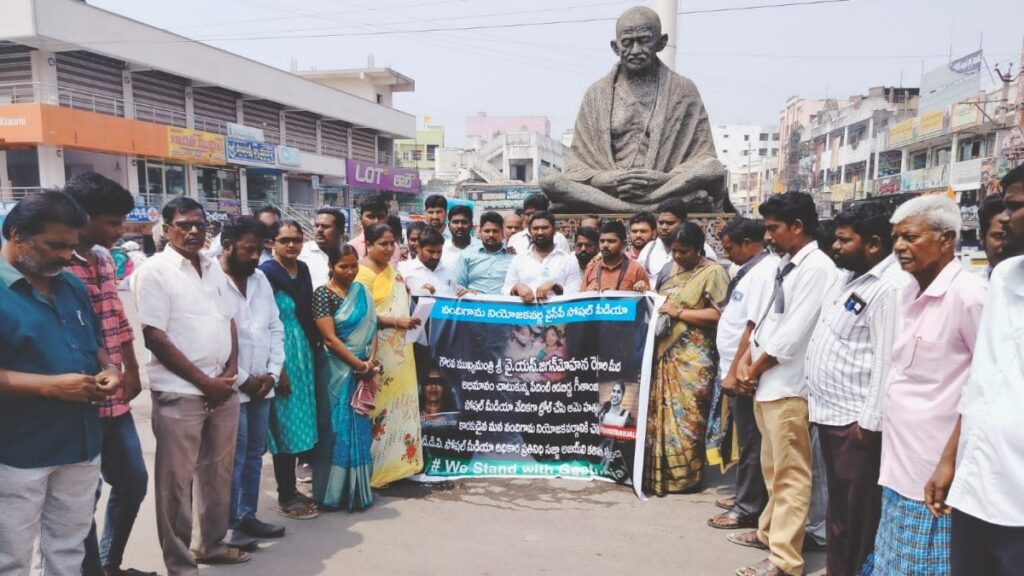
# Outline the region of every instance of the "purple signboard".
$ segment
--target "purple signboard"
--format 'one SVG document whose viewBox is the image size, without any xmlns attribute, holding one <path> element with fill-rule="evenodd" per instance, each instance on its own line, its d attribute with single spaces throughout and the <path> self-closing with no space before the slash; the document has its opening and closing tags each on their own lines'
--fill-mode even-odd
<svg viewBox="0 0 1024 576">
<path fill-rule="evenodd" d="M 421 189 L 421 184 L 418 171 L 414 169 L 399 168 L 362 161 L 347 159 L 346 164 L 346 178 L 349 186 L 356 188 L 397 192 L 404 193 L 419 193 Z"/>
</svg>

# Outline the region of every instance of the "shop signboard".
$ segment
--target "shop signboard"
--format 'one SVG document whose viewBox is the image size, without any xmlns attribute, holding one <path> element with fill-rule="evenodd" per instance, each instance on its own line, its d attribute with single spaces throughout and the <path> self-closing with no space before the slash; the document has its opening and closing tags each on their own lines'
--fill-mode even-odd
<svg viewBox="0 0 1024 576">
<path fill-rule="evenodd" d="M 918 121 L 917 139 L 920 139 L 942 133 L 944 128 L 944 119 L 945 115 L 944 110 L 938 110 L 921 114 Z"/>
<path fill-rule="evenodd" d="M 955 191 L 959 191 L 974 190 L 980 188 L 982 179 L 982 165 L 986 159 L 979 158 L 977 159 L 955 163 L 952 169 L 950 186 L 951 185 Z"/>
<path fill-rule="evenodd" d="M 902 171 L 902 150 L 890 150 L 878 153 L 878 176 L 883 177 L 897 175 Z"/>
<path fill-rule="evenodd" d="M 243 140 L 255 142 L 265 142 L 264 130 L 251 127 L 235 123 L 228 122 L 226 125 L 228 137 Z"/>
<path fill-rule="evenodd" d="M 919 113 L 924 113 L 946 109 L 955 103 L 977 95 L 980 89 L 982 54 L 980 50 L 954 60 L 945 65 L 922 74 L 919 107 Z"/>
<path fill-rule="evenodd" d="M 880 178 L 875 180 L 874 195 L 878 196 L 896 194 L 901 191 L 902 179 L 900 174 Z"/>
<path fill-rule="evenodd" d="M 952 108 L 950 116 L 949 131 L 953 132 L 976 126 L 981 123 L 982 114 L 978 99 L 974 98 L 955 104 Z"/>
<path fill-rule="evenodd" d="M 889 147 L 896 147 L 911 142 L 914 137 L 914 131 L 915 119 L 911 118 L 890 126 L 889 130 L 888 143 Z"/>
<path fill-rule="evenodd" d="M 418 170 L 412 169 L 400 168 L 356 160 L 348 159 L 346 163 L 346 177 L 348 185 L 354 188 L 405 193 L 419 193 L 421 189 L 421 183 Z"/>
<path fill-rule="evenodd" d="M 199 163 L 221 165 L 225 164 L 225 145 L 224 136 L 180 127 L 167 127 L 167 138 L 168 154 L 170 158 L 181 159 Z"/>
<path fill-rule="evenodd" d="M 902 190 L 905 192 L 912 192 L 924 190 L 932 188 L 947 187 L 949 178 L 948 169 L 948 165 L 937 166 L 906 172 L 902 176 Z"/>
<path fill-rule="evenodd" d="M 281 145 L 277 145 L 277 161 L 279 165 L 286 166 L 297 167 L 301 165 L 301 154 L 299 149 L 292 147 Z"/>
<path fill-rule="evenodd" d="M 259 142 L 247 141 L 229 137 L 225 142 L 226 158 L 228 162 L 247 165 L 272 166 L 276 165 L 276 150 L 274 145 Z"/>
<path fill-rule="evenodd" d="M 513 186 L 504 187 L 492 186 L 477 188 L 470 188 L 465 190 L 467 199 L 475 202 L 482 211 L 495 210 L 513 210 L 521 207 L 524 199 L 531 194 L 540 191 L 535 187 Z"/>
<path fill-rule="evenodd" d="M 142 223 L 146 224 L 155 223 L 159 220 L 160 214 L 156 207 L 144 205 L 146 204 L 137 203 L 131 212 L 126 215 L 126 222 Z"/>
</svg>

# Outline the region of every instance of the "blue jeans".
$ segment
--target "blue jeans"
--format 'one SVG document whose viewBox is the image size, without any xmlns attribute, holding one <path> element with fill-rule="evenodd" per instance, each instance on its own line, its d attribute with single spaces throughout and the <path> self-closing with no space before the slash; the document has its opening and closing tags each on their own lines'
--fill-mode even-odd
<svg viewBox="0 0 1024 576">
<path fill-rule="evenodd" d="M 147 491 L 148 476 L 145 466 L 139 438 L 132 414 L 128 412 L 118 417 L 101 419 L 103 436 L 101 450 L 101 477 L 111 488 L 106 509 L 102 539 L 97 544 L 97 533 L 95 521 L 85 544 L 86 554 L 82 573 L 89 575 L 101 573 L 97 567 L 119 567 L 122 562 L 125 548 L 138 513 Z M 96 498 L 100 496 L 101 482 L 97 487 Z"/>
<path fill-rule="evenodd" d="M 266 450 L 270 407 L 270 400 L 264 399 L 258 400 L 253 399 L 240 405 L 239 424 L 237 436 L 233 471 L 229 518 L 231 528 L 237 528 L 242 520 L 255 516 L 258 502 L 262 464 L 262 457 Z"/>
</svg>

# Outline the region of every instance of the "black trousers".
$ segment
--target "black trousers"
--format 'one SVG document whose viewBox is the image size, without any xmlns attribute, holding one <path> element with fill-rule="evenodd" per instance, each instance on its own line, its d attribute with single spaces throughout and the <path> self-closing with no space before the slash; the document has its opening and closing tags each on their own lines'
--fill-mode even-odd
<svg viewBox="0 0 1024 576">
<path fill-rule="evenodd" d="M 830 426 L 817 424 L 827 475 L 829 496 L 827 514 L 827 573 L 831 576 L 855 576 L 874 547 L 875 538 L 881 514 L 882 489 L 878 484 L 881 448 L 881 435 L 873 434 L 864 442 L 857 440 L 855 423 L 845 426 Z"/>
<path fill-rule="evenodd" d="M 754 399 L 750 396 L 736 396 L 731 398 L 731 409 L 738 441 L 739 451 L 736 486 L 736 504 L 734 510 L 741 515 L 759 518 L 767 503 L 768 497 L 760 461 L 761 445 L 761 435 L 754 417 Z"/>
<path fill-rule="evenodd" d="M 1018 576 L 1024 572 L 1024 527 L 1009 527 L 992 524 L 954 509 L 952 519 L 951 548 L 951 576 Z"/>
</svg>

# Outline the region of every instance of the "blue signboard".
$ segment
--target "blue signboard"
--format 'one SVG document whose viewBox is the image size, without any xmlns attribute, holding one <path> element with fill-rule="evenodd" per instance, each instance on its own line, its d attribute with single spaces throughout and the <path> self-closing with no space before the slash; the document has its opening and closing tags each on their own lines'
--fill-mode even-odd
<svg viewBox="0 0 1024 576">
<path fill-rule="evenodd" d="M 226 138 L 225 143 L 227 161 L 231 163 L 244 164 L 267 165 L 273 166 L 276 162 L 276 149 L 274 145 L 260 142 L 249 141 L 232 138 Z"/>
</svg>

